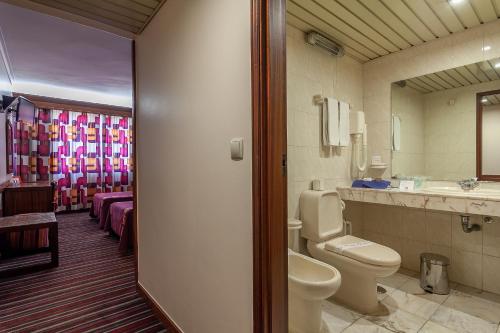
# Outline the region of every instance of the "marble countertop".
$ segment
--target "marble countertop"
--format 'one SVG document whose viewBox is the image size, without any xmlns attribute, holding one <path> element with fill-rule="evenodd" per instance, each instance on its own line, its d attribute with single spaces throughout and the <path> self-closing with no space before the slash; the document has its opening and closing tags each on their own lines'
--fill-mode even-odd
<svg viewBox="0 0 500 333">
<path fill-rule="evenodd" d="M 479 197 L 478 195 L 468 196 L 467 193 L 449 193 L 443 194 L 426 192 L 425 188 L 409 192 L 404 192 L 397 189 L 389 189 L 381 190 L 377 189 L 355 188 L 345 186 L 341 186 L 336 188 L 343 200 L 355 201 L 378 204 L 392 205 L 406 207 L 451 212 L 474 215 L 483 215 L 500 217 L 500 197 L 487 195 Z"/>
</svg>

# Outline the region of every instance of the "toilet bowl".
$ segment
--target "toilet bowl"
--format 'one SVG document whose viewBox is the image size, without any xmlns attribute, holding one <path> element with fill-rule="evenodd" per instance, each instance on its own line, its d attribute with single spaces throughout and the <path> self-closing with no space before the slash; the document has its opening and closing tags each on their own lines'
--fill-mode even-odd
<svg viewBox="0 0 500 333">
<path fill-rule="evenodd" d="M 300 199 L 300 218 L 303 223 L 301 232 L 301 236 L 307 239 L 307 249 L 312 257 L 336 267 L 342 276 L 342 284 L 333 298 L 364 314 L 373 312 L 378 309 L 377 286 L 376 278 L 386 277 L 395 273 L 400 268 L 401 256 L 391 248 L 353 236 L 343 234 L 342 201 L 336 191 L 309 191 L 302 192 Z"/>
<path fill-rule="evenodd" d="M 288 257 L 289 319 L 289 333 L 318 333 L 323 332 L 322 311 L 321 305 L 322 301 L 333 295 L 338 289 L 341 283 L 341 276 L 338 270 L 325 263 L 297 253 L 289 249 Z"/>
</svg>

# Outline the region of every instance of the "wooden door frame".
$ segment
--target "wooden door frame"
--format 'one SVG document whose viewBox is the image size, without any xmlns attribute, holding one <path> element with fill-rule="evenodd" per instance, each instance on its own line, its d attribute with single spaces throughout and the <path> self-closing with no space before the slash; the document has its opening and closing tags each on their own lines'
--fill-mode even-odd
<svg viewBox="0 0 500 333">
<path fill-rule="evenodd" d="M 480 92 L 476 94 L 476 175 L 479 181 L 493 181 L 500 182 L 500 175 L 483 175 L 482 158 L 482 125 L 483 109 L 483 105 L 481 101 L 484 96 L 496 94 L 500 94 L 500 90 L 491 90 L 493 91 Z"/>
<path fill-rule="evenodd" d="M 252 75 L 253 181 L 253 273 L 254 296 L 253 301 L 255 333 L 288 333 L 288 307 L 287 224 L 287 199 L 286 156 L 287 147 L 286 132 L 286 0 L 252 0 Z"/>
</svg>

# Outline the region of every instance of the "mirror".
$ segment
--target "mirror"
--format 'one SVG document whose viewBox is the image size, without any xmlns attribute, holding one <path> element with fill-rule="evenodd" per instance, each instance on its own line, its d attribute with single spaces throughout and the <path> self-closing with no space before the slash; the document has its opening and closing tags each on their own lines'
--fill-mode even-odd
<svg viewBox="0 0 500 333">
<path fill-rule="evenodd" d="M 423 176 L 429 179 L 455 181 L 468 178 L 477 177 L 483 180 L 500 180 L 500 59 L 494 59 L 392 83 L 391 89 L 392 135 L 392 176 L 398 178 L 410 176 Z"/>
</svg>

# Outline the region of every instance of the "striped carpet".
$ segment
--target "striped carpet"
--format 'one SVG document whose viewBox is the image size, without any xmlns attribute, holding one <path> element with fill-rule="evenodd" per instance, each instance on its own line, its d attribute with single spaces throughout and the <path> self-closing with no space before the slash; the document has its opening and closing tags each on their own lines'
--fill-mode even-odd
<svg viewBox="0 0 500 333">
<path fill-rule="evenodd" d="M 56 215 L 59 222 L 60 266 L 57 268 L 17 277 L 0 279 L 0 332 L 146 332 L 166 332 L 161 323 L 157 320 L 152 311 L 136 291 L 134 277 L 134 259 L 132 254 L 125 256 L 119 254 L 117 240 L 106 235 L 86 213 Z M 49 254 L 43 253 L 32 256 L 0 261 L 1 270 L 21 265 L 50 260 Z"/>
</svg>

